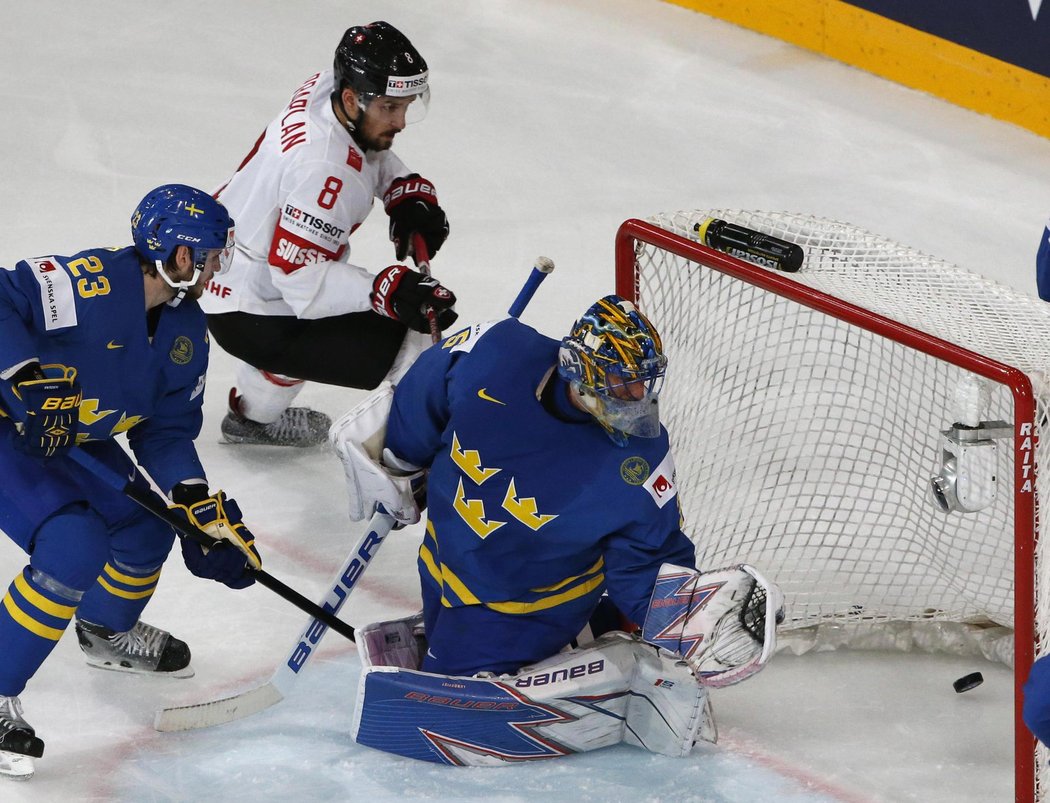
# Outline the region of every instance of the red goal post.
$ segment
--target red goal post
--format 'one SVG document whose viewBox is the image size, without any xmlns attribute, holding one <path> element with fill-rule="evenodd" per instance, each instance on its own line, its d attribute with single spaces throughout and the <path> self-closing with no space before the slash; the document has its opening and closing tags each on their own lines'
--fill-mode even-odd
<svg viewBox="0 0 1050 803">
<path fill-rule="evenodd" d="M 1021 690 L 1039 645 L 1050 637 L 1050 581 L 1039 581 L 1050 561 L 1037 557 L 1037 498 L 1050 490 L 1036 468 L 1050 461 L 1047 415 L 1050 404 L 1050 305 L 849 224 L 789 213 L 713 209 L 672 213 L 622 223 L 616 239 L 617 294 L 635 301 L 660 329 L 670 361 L 661 410 L 674 444 L 686 529 L 698 543 L 698 566 L 745 560 L 759 566 L 786 591 L 788 618 L 782 631 L 797 653 L 816 645 L 894 647 L 968 652 L 1014 664 L 1016 800 L 1041 800 L 1050 786 L 1046 757 L 1021 720 Z M 784 274 L 713 250 L 697 241 L 696 227 L 713 216 L 802 246 L 806 258 L 799 273 Z M 948 513 L 934 502 L 929 483 L 937 476 L 951 475 L 949 456 L 957 459 L 980 500 Z M 960 420 L 976 413 L 981 423 Z"/>
</svg>

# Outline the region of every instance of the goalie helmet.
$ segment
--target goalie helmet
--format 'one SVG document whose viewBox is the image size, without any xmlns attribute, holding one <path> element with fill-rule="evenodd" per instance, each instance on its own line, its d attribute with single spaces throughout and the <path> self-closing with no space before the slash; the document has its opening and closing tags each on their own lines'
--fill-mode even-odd
<svg viewBox="0 0 1050 803">
<path fill-rule="evenodd" d="M 428 71 L 427 63 L 405 35 L 386 22 L 378 21 L 362 26 L 354 26 L 346 30 L 335 52 L 334 64 L 335 84 L 338 92 L 347 86 L 359 94 L 359 105 L 364 109 L 375 97 L 412 98 L 405 122 L 415 122 L 424 118 L 429 102 Z"/>
<path fill-rule="evenodd" d="M 225 271 L 232 256 L 234 237 L 234 223 L 224 206 L 203 191 L 182 184 L 168 184 L 156 188 L 147 194 L 137 206 L 131 218 L 132 235 L 136 250 L 146 260 L 155 265 L 159 274 L 177 293 L 171 304 L 176 306 L 187 290 L 195 285 L 204 270 L 210 251 L 220 251 L 218 274 Z M 189 280 L 176 281 L 165 271 L 165 265 L 179 245 L 189 247 L 195 271 Z"/>
<path fill-rule="evenodd" d="M 559 374 L 573 389 L 578 400 L 606 431 L 616 445 L 625 446 L 629 435 L 652 438 L 660 434 L 658 398 L 667 364 L 660 336 L 650 321 L 631 303 L 613 294 L 596 301 L 574 325 L 569 335 L 562 340 L 559 351 Z"/>
</svg>

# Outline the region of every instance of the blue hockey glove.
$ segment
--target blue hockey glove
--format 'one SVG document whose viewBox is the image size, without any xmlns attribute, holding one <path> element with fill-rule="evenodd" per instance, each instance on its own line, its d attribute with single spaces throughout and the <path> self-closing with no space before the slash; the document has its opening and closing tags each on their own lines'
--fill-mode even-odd
<svg viewBox="0 0 1050 803">
<path fill-rule="evenodd" d="M 384 208 L 390 219 L 388 236 L 395 246 L 395 258 L 402 262 L 409 254 L 413 235 L 418 234 L 423 238 L 430 256 L 435 255 L 449 234 L 449 226 L 446 214 L 438 204 L 437 196 L 432 183 L 415 173 L 394 180 L 384 195 Z"/>
<path fill-rule="evenodd" d="M 181 538 L 181 548 L 186 566 L 195 576 L 215 580 L 235 589 L 247 588 L 256 581 L 247 568 L 259 569 L 263 564 L 254 543 L 254 536 L 243 523 L 241 512 L 236 502 L 220 491 L 214 495 L 191 504 L 173 504 L 170 508 L 183 514 L 190 523 L 220 541 L 215 547 L 207 548 L 187 538 Z"/>
<path fill-rule="evenodd" d="M 36 457 L 50 457 L 67 452 L 75 443 L 79 425 L 79 408 L 82 398 L 82 392 L 76 380 L 76 369 L 62 365 L 50 364 L 41 366 L 35 365 L 21 371 L 15 377 L 12 389 L 15 397 L 23 406 L 24 419 L 17 425 L 22 437 L 18 443 L 26 454 Z"/>
</svg>

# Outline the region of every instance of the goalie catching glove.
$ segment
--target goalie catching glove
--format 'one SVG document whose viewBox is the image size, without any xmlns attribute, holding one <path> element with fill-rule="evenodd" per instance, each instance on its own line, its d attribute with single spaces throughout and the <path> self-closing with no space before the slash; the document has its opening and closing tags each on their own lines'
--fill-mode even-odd
<svg viewBox="0 0 1050 803">
<path fill-rule="evenodd" d="M 247 569 L 261 569 L 262 562 L 254 543 L 254 536 L 242 522 L 242 514 L 236 502 L 221 491 L 212 496 L 199 497 L 208 493 L 205 485 L 179 485 L 172 493 L 176 503 L 169 507 L 182 514 L 191 524 L 220 542 L 211 547 L 205 547 L 187 538 L 181 538 L 181 548 L 186 566 L 195 576 L 215 580 L 235 589 L 247 588 L 256 580 Z M 198 497 L 198 501 L 190 501 L 186 495 Z M 185 489 L 202 489 L 196 493 Z"/>
<path fill-rule="evenodd" d="M 425 506 L 425 472 L 420 468 L 400 459 L 384 446 L 387 421 L 392 404 L 394 386 L 385 381 L 372 393 L 333 424 L 329 432 L 329 439 L 343 465 L 348 487 L 349 516 L 352 521 L 360 521 L 370 516 L 378 508 L 395 519 L 399 526 L 414 524 L 420 520 L 421 511 Z"/>
<path fill-rule="evenodd" d="M 665 562 L 658 574 L 642 633 L 645 641 L 679 655 L 687 662 L 700 682 L 708 687 L 720 687 L 735 684 L 758 672 L 768 661 L 776 648 L 776 625 L 784 620 L 782 591 L 751 566 L 743 564 L 702 573 Z"/>
</svg>

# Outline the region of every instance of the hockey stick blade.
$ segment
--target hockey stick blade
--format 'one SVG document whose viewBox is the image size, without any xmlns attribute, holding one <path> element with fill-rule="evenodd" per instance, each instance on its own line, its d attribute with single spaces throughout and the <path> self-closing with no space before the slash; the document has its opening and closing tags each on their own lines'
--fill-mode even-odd
<svg viewBox="0 0 1050 803">
<path fill-rule="evenodd" d="M 235 721 L 259 712 L 274 705 L 285 697 L 271 680 L 263 685 L 229 697 L 204 703 L 163 709 L 155 713 L 154 729 L 163 732 L 175 732 L 203 728 Z"/>
</svg>

